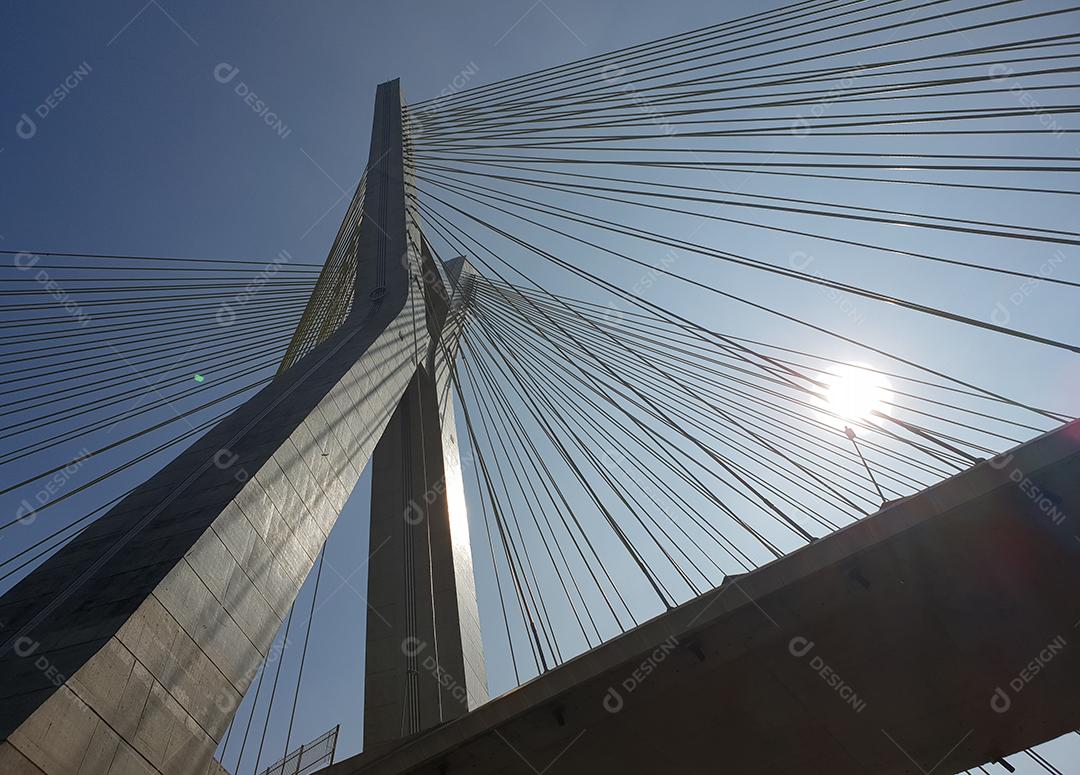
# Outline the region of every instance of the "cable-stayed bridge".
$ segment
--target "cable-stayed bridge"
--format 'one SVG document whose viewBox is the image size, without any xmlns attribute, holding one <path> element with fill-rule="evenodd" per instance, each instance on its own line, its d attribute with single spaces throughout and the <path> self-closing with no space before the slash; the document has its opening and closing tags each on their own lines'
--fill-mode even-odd
<svg viewBox="0 0 1080 775">
<path fill-rule="evenodd" d="M 338 734 L 319 736 L 318 756 L 304 758 L 299 702 L 324 667 L 308 655 L 335 524 L 360 481 L 370 477 L 370 546 L 353 573 L 366 580 L 363 719 L 364 753 L 331 765 L 331 773 L 683 771 L 890 773 L 1073 771 L 1058 739 L 1076 729 L 1076 554 L 1080 551 L 1075 320 L 1076 75 L 1077 8 L 1060 3 L 811 0 L 426 101 L 407 103 L 396 80 L 379 86 L 368 162 L 325 263 L 11 251 L 4 275 L 4 498 L 0 659 L 3 695 L 0 770 L 18 773 L 275 773 L 328 764 Z"/>
</svg>

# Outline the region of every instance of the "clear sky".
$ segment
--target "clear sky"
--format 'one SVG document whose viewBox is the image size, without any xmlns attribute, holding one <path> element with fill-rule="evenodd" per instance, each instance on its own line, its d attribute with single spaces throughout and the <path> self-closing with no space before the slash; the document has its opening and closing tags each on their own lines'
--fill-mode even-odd
<svg viewBox="0 0 1080 775">
<path fill-rule="evenodd" d="M 95 251 L 133 254 L 268 259 L 284 251 L 300 260 L 322 261 L 367 159 L 373 96 L 377 83 L 400 76 L 407 101 L 433 97 L 448 88 L 477 85 L 762 10 L 762 3 L 689 0 L 661 3 L 638 0 L 469 0 L 457 3 L 369 0 L 321 0 L 317 2 L 177 0 L 109 0 L 102 2 L 8 3 L 0 30 L 0 249 Z M 343 757 L 360 750 L 363 685 L 364 573 L 357 560 L 367 555 L 366 475 L 336 528 L 327 557 L 308 659 L 321 668 L 306 675 L 293 740 L 306 741 L 341 722 Z M 952 353 L 935 348 L 936 329 L 909 324 L 893 311 L 864 308 L 863 331 L 895 344 L 898 329 L 941 359 L 977 373 L 989 373 L 995 356 L 1005 365 L 993 387 L 1022 392 L 1040 402 L 1076 414 L 1076 361 L 1017 348 L 991 353 L 991 341 L 973 333 Z M 1008 283 L 962 288 L 848 266 L 850 257 L 838 252 L 833 269 L 862 271 L 862 278 L 983 319 L 1016 288 Z M 1038 301 L 1012 310 L 1013 325 L 1048 334 L 1076 331 L 1077 312 L 1069 297 L 1040 287 Z M 1043 212 L 1008 213 L 1001 203 L 970 202 L 988 218 L 1054 225 L 1066 219 L 1056 203 Z M 489 676 L 496 693 L 511 687 L 505 656 L 493 653 Z M 1080 747 L 1068 740 L 1052 747 L 1059 764 L 1080 762 Z M 730 246 L 762 248 L 758 235 L 735 230 Z M 288 718 L 276 707 L 268 739 L 281 740 Z M 716 282 L 747 283 L 768 296 L 774 289 L 733 274 Z M 291 687 L 296 663 L 293 641 L 282 680 Z M 698 236 L 713 245 L 726 237 L 715 224 Z M 1077 156 L 1076 140 L 1040 152 Z M 266 107 L 254 108 L 236 93 L 240 82 Z M 681 301 L 680 291 L 656 289 L 658 302 Z M 805 310 L 821 308 L 821 299 L 810 298 Z M 947 253 L 952 244 L 944 236 L 938 248 Z M 482 590 L 491 575 L 479 570 Z M 255 764 L 249 747 L 245 772 Z M 310 583 L 299 599 L 309 600 Z M 488 616 L 485 632 L 497 624 Z"/>
</svg>

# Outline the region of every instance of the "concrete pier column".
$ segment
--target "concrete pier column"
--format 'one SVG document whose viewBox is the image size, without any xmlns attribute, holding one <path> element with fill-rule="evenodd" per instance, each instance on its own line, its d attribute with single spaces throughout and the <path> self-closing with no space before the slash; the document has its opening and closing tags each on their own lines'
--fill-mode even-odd
<svg viewBox="0 0 1080 775">
<path fill-rule="evenodd" d="M 359 190 L 340 233 L 358 254 L 352 311 L 339 328 L 0 598 L 0 772 L 33 775 L 164 773 L 186 775 L 220 772 L 211 757 L 240 700 L 267 654 L 272 640 L 429 347 L 424 298 L 410 278 L 406 205 L 408 184 L 403 174 L 402 103 L 396 80 L 378 87 L 365 192 Z"/>
<path fill-rule="evenodd" d="M 420 277 L 428 298 L 427 317 L 433 343 L 424 364 L 417 370 L 375 451 L 372 463 L 371 529 L 369 568 L 364 734 L 365 750 L 379 743 L 399 739 L 460 716 L 487 700 L 487 689 L 463 487 L 447 359 L 452 359 L 457 347 L 458 320 L 445 322 L 451 307 L 459 312 L 460 293 L 453 299 L 446 281 L 459 283 L 461 263 L 450 265 L 451 273 L 437 271 L 425 245 L 418 246 Z"/>
</svg>

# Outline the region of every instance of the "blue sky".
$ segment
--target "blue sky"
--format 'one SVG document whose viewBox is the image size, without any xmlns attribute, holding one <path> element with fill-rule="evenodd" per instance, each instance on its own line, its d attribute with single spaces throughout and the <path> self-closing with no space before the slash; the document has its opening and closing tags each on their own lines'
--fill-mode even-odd
<svg viewBox="0 0 1080 775">
<path fill-rule="evenodd" d="M 477 85 L 761 10 L 755 3 L 538 0 L 513 0 L 455 3 L 326 1 L 315 3 L 134 0 L 126 2 L 22 4 L 5 8 L 0 57 L 5 84 L 0 105 L 0 249 L 91 251 L 134 254 L 268 259 L 285 251 L 299 260 L 322 261 L 366 161 L 375 85 L 400 76 L 407 100 L 426 99 L 463 83 Z M 367 553 L 365 476 L 340 521 L 327 556 L 309 658 L 324 669 L 306 674 L 293 741 L 309 740 L 340 721 L 344 756 L 360 750 L 365 576 L 356 561 Z M 1011 343 L 1003 347 L 983 333 L 957 332 L 947 348 L 939 342 L 941 327 L 888 309 L 861 306 L 860 335 L 989 381 L 989 386 L 1077 415 L 1076 359 Z M 888 265 L 860 265 L 852 252 L 818 253 L 820 270 L 985 319 L 1017 290 L 1015 281 L 982 281 L 958 288 L 948 274 L 905 274 Z M 1051 226 L 1075 220 L 1060 201 L 1016 213 L 1005 200 L 973 195 L 946 200 L 897 190 L 878 206 L 925 210 L 947 205 L 984 218 Z M 853 332 L 851 317 L 818 295 L 790 296 L 790 287 L 739 271 L 710 268 L 702 276 L 751 297 L 783 298 L 793 313 Z M 1077 312 L 1070 296 L 1053 288 L 1039 287 L 1034 302 L 1010 306 L 1012 325 L 1049 335 L 1076 330 Z M 656 303 L 685 306 L 742 334 L 762 333 L 782 339 L 785 329 L 753 314 L 708 309 L 708 300 L 661 280 L 651 292 Z M 755 231 L 671 218 L 666 228 L 697 233 L 697 241 L 788 257 L 791 245 Z M 989 260 L 1043 262 L 1051 255 L 1046 245 L 1020 245 Z M 496 693 L 511 686 L 506 656 L 493 649 L 490 676 Z M 1047 138 L 1038 153 L 1077 156 L 1077 140 Z M 839 194 L 824 184 L 782 184 L 790 196 Z M 944 254 L 970 251 L 974 243 L 942 235 L 933 246 Z M 287 719 L 277 707 L 268 739 L 281 739 Z M 290 687 L 297 657 L 290 648 L 282 680 Z M 612 269 L 610 276 L 632 285 L 638 271 Z M 846 360 L 859 357 L 840 348 L 827 353 Z M 480 587 L 490 586 L 490 573 L 479 570 Z M 307 585 L 298 610 L 306 610 Z M 485 632 L 498 623 L 488 616 Z"/>
</svg>

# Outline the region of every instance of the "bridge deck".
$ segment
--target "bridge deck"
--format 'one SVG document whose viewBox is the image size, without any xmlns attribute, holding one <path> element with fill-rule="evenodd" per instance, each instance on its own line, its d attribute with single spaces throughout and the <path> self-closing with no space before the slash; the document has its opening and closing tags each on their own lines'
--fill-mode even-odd
<svg viewBox="0 0 1080 775">
<path fill-rule="evenodd" d="M 597 772 L 878 773 L 952 773 L 1053 738 L 1080 726 L 1080 704 L 1075 700 L 1080 672 L 1080 603 L 1074 594 L 1080 583 L 1080 422 L 1014 449 L 1013 455 L 984 463 L 717 589 L 557 668 L 460 719 L 387 748 L 365 753 L 330 767 L 328 775 L 382 775 L 386 773 L 593 773 Z"/>
</svg>

